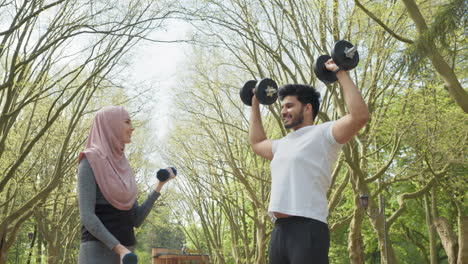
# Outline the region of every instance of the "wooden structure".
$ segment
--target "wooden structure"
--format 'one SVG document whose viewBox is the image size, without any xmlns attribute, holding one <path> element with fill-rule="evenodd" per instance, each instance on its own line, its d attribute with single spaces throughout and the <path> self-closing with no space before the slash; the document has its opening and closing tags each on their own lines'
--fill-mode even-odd
<svg viewBox="0 0 468 264">
<path fill-rule="evenodd" d="M 205 254 L 201 254 L 200 252 L 186 249 L 184 250 L 170 250 L 162 248 L 152 248 L 152 264 L 209 264 L 209 255 Z"/>
</svg>

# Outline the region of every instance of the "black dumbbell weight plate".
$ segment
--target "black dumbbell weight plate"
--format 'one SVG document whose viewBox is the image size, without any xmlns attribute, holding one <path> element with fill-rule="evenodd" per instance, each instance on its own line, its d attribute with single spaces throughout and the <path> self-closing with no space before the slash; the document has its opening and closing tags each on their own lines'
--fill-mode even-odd
<svg viewBox="0 0 468 264">
<path fill-rule="evenodd" d="M 345 40 L 341 40 L 337 42 L 336 41 L 334 48 L 331 52 L 331 56 L 336 64 L 340 67 L 341 70 L 343 70 L 347 71 L 352 69 L 356 67 L 359 61 L 359 55 L 357 51 L 357 50 L 353 52 L 351 49 L 355 46 Z"/>
<path fill-rule="evenodd" d="M 337 81 L 336 73 L 330 71 L 325 67 L 325 63 L 331 58 L 329 55 L 322 55 L 317 58 L 317 59 L 314 65 L 313 64 L 314 71 L 318 79 L 325 83 L 326 84 L 330 84 L 336 81 Z"/>
<path fill-rule="evenodd" d="M 251 106 L 252 99 L 253 95 L 253 90 L 255 87 L 257 83 L 258 82 L 254 80 L 250 80 L 246 82 L 240 91 L 240 95 L 242 102 L 246 105 Z"/>
<path fill-rule="evenodd" d="M 175 167 L 170 167 L 172 170 L 175 176 L 177 176 L 177 171 Z"/>
<path fill-rule="evenodd" d="M 256 96 L 258 100 L 261 104 L 267 105 L 271 105 L 272 104 L 277 100 L 278 96 L 278 86 L 274 80 L 267 78 L 263 78 L 265 79 L 260 80 L 256 86 Z"/>
<path fill-rule="evenodd" d="M 159 169 L 157 173 L 157 177 L 159 181 L 163 182 L 168 180 L 170 176 L 170 172 L 166 169 Z"/>
</svg>

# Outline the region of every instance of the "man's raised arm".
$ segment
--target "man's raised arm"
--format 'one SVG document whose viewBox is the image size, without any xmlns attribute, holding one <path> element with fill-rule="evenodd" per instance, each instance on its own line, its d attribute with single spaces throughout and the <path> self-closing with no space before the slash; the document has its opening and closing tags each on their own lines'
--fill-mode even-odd
<svg viewBox="0 0 468 264">
<path fill-rule="evenodd" d="M 271 161 L 273 157 L 272 148 L 272 141 L 267 138 L 263 126 L 261 118 L 260 111 L 259 103 L 255 95 L 254 95 L 252 99 L 252 104 L 250 117 L 249 124 L 249 142 L 253 150 L 256 154 L 261 156 Z"/>
<path fill-rule="evenodd" d="M 336 73 L 339 83 L 342 88 L 347 109 L 349 113 L 338 120 L 336 122 L 332 129 L 333 136 L 338 143 L 343 144 L 350 140 L 354 136 L 358 133 L 361 128 L 365 126 L 369 119 L 369 113 L 368 108 L 360 92 L 346 71 L 341 70 Z M 326 64 L 325 64 L 328 70 L 334 71 L 338 68 L 331 58 Z"/>
</svg>

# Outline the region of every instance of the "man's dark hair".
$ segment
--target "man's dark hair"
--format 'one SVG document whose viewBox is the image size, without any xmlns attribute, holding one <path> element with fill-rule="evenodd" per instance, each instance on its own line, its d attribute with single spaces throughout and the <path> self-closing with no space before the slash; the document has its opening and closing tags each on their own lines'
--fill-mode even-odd
<svg viewBox="0 0 468 264">
<path fill-rule="evenodd" d="M 319 99 L 321 94 L 315 90 L 312 86 L 303 84 L 287 84 L 279 88 L 278 94 L 281 101 L 287 96 L 296 96 L 301 103 L 305 105 L 309 103 L 312 105 L 313 113 L 313 120 L 315 120 L 319 110 L 320 104 Z"/>
</svg>

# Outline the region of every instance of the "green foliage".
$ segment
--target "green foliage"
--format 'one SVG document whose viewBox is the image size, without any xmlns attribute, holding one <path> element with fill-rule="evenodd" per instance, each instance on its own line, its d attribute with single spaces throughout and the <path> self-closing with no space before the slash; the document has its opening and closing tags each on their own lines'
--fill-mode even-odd
<svg viewBox="0 0 468 264">
<path fill-rule="evenodd" d="M 348 259 L 347 244 L 348 228 L 347 226 L 343 226 L 330 234 L 330 244 L 331 246 L 329 252 L 329 259 L 331 264 L 348 263 L 346 262 L 342 262 L 347 259 Z"/>
</svg>

